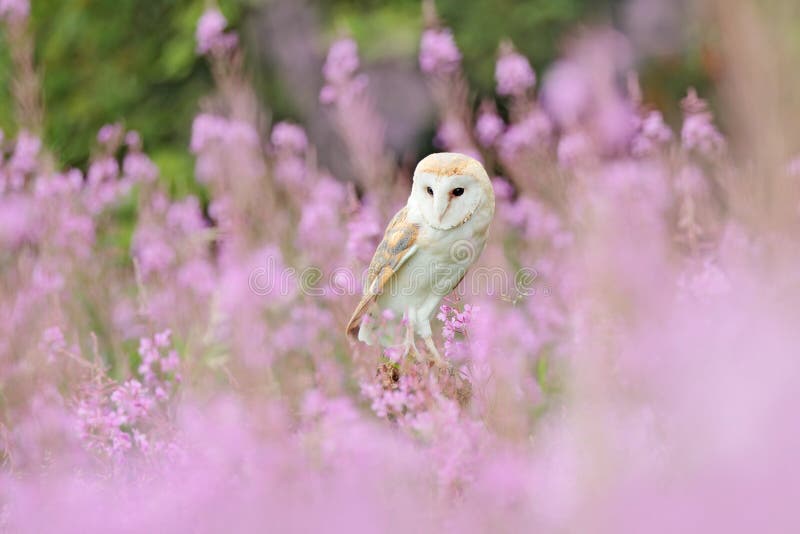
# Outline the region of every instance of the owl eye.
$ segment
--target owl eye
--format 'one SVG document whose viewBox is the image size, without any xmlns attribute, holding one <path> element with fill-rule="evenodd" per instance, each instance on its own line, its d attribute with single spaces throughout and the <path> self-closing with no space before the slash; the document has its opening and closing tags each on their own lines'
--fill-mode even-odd
<svg viewBox="0 0 800 534">
<path fill-rule="evenodd" d="M 452 190 L 452 194 L 457 197 L 463 195 L 464 191 L 464 188 L 460 188 L 460 187 Z"/>
<path fill-rule="evenodd" d="M 434 193 L 432 188 L 430 186 L 426 188 L 427 193 L 431 196 L 433 196 Z"/>
</svg>

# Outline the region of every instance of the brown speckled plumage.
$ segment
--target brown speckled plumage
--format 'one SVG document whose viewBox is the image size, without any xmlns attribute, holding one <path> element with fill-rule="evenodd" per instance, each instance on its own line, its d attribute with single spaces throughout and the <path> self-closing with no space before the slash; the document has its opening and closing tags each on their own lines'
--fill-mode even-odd
<svg viewBox="0 0 800 534">
<path fill-rule="evenodd" d="M 391 278 L 406 260 L 419 234 L 419 226 L 407 223 L 408 208 L 404 207 L 393 217 L 388 226 L 383 240 L 378 246 L 369 266 L 363 295 L 347 326 L 347 333 L 353 336 L 357 334 L 363 316 L 367 311 L 370 305 L 384 289 Z"/>
</svg>

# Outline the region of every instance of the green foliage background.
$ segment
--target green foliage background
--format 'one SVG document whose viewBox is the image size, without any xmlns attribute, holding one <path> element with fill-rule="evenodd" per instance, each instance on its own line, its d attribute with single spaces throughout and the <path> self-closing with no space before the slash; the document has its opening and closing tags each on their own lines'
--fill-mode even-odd
<svg viewBox="0 0 800 534">
<path fill-rule="evenodd" d="M 195 54 L 194 28 L 207 3 L 203 0 L 32 0 L 31 25 L 36 37 L 36 59 L 42 75 L 46 113 L 45 140 L 64 165 L 85 165 L 96 131 L 105 123 L 120 121 L 141 133 L 147 150 L 171 182 L 176 194 L 191 188 L 192 161 L 186 150 L 192 118 L 201 97 L 212 89 L 212 79 L 204 61 Z M 491 94 L 497 42 L 509 36 L 539 72 L 557 55 L 560 42 L 580 22 L 612 18 L 620 2 L 615 0 L 440 0 L 435 3 L 441 20 L 452 28 L 464 55 L 465 70 L 478 94 Z M 416 56 L 423 14 L 418 0 L 320 0 L 311 3 L 319 10 L 324 43 L 345 32 L 356 38 L 366 61 L 399 56 Z M 675 99 L 687 85 L 702 83 L 703 73 L 695 53 L 647 70 L 651 85 L 666 93 L 662 99 Z M 253 65 L 261 95 L 278 117 L 292 116 L 291 89 L 284 86 L 268 65 Z M 10 77 L 8 56 L 0 51 L 0 128 L 13 134 L 14 120 L 9 90 Z M 264 4 L 243 0 L 222 0 L 219 5 L 233 26 L 251 31 L 255 25 L 246 24 Z M 245 35 L 244 43 L 254 42 Z"/>
</svg>

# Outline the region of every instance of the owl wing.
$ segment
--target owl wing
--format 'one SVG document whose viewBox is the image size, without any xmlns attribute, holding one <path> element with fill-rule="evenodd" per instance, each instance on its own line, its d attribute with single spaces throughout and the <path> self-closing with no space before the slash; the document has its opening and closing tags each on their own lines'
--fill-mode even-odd
<svg viewBox="0 0 800 534">
<path fill-rule="evenodd" d="M 385 232 L 383 239 L 377 248 L 369 267 L 363 295 L 347 326 L 347 334 L 355 337 L 358 332 L 362 318 L 370 306 L 383 291 L 391 278 L 414 253 L 417 248 L 417 239 L 420 226 L 407 222 L 408 208 L 404 206 L 391 220 Z"/>
</svg>

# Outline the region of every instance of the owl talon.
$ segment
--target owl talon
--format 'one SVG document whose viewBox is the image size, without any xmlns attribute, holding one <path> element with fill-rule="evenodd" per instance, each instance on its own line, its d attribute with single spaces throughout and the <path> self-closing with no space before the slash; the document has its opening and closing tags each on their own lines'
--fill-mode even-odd
<svg viewBox="0 0 800 534">
<path fill-rule="evenodd" d="M 441 356 L 436 346 L 431 337 L 425 337 L 423 339 L 427 348 L 432 361 L 439 368 L 447 368 L 452 367 L 450 363 L 445 359 Z"/>
<path fill-rule="evenodd" d="M 404 343 L 404 347 L 403 358 L 404 358 L 410 355 L 418 362 L 422 361 L 420 353 L 415 344 L 414 336 L 413 327 L 409 322 L 406 327 L 406 334 Z"/>
<path fill-rule="evenodd" d="M 414 342 L 407 344 L 406 355 L 411 355 L 414 359 L 414 360 L 418 362 L 422 361 L 421 355 Z"/>
</svg>

